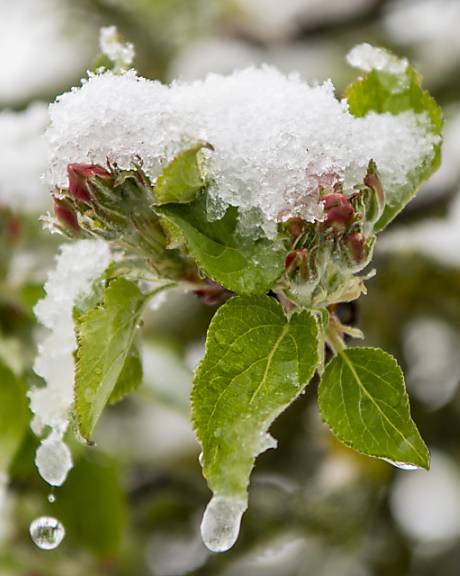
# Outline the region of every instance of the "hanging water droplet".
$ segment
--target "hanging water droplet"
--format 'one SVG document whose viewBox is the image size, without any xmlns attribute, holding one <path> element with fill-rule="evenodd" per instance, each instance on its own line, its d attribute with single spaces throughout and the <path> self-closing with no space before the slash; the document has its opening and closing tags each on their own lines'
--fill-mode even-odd
<svg viewBox="0 0 460 576">
<path fill-rule="evenodd" d="M 50 503 L 54 503 L 56 499 L 55 495 L 51 493 L 48 496 L 48 500 Z"/>
<path fill-rule="evenodd" d="M 396 467 L 402 470 L 411 471 L 420 470 L 420 467 L 413 464 L 408 463 L 404 462 L 394 461 L 390 459 L 386 458 L 382 458 L 383 460 Z"/>
<path fill-rule="evenodd" d="M 199 456 L 198 460 L 199 458 L 199 463 L 202 468 L 204 464 L 204 457 L 203 452 L 200 452 Z"/>
<path fill-rule="evenodd" d="M 30 535 L 34 543 L 40 548 L 46 550 L 51 550 L 57 548 L 62 541 L 65 535 L 65 530 L 62 524 L 54 517 L 43 516 L 34 520 L 31 524 L 29 529 Z"/>
<path fill-rule="evenodd" d="M 204 514 L 201 525 L 201 533 L 203 541 L 209 550 L 216 552 L 224 552 L 233 546 L 238 537 L 240 526 L 241 518 L 247 507 L 247 499 L 236 496 L 225 496 L 215 495 L 209 502 Z"/>
</svg>

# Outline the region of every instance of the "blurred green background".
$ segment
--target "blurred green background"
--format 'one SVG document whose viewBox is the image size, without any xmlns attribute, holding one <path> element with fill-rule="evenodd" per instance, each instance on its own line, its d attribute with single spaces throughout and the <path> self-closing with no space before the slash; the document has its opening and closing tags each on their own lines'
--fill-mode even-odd
<svg viewBox="0 0 460 576">
<path fill-rule="evenodd" d="M 358 324 L 365 331 L 367 345 L 379 345 L 396 355 L 406 372 L 414 417 L 432 452 L 432 471 L 401 472 L 380 461 L 364 458 L 337 444 L 320 421 L 316 405 L 316 383 L 278 420 L 271 431 L 279 446 L 259 457 L 252 477 L 249 512 L 244 516 L 240 537 L 234 548 L 224 555 L 209 554 L 199 538 L 199 522 L 209 495 L 198 461 L 199 449 L 190 425 L 188 400 L 193 368 L 202 356 L 205 331 L 214 310 L 191 295 L 174 293 L 148 313 L 143 330 L 144 385 L 133 397 L 106 411 L 97 431 L 97 447 L 72 446 L 76 464 L 64 486 L 54 492 L 55 503 L 48 502 L 49 487 L 40 479 L 34 465 L 35 436 L 28 431 L 6 475 L 0 476 L 0 576 L 132 575 L 175 576 L 190 574 L 209 576 L 457 576 L 460 572 L 460 187 L 460 8 L 459 0 L 107 0 L 0 0 L 0 360 L 29 386 L 36 381 L 32 368 L 38 332 L 32 309 L 43 293 L 43 284 L 61 240 L 43 231 L 37 217 L 49 209 L 48 193 L 39 176 L 46 170 L 46 151 L 42 135 L 47 126 L 47 103 L 79 82 L 98 54 L 98 27 L 113 24 L 136 46 L 135 66 L 143 76 L 168 81 L 177 78 L 192 80 L 213 72 L 227 73 L 252 64 L 271 63 L 285 72 L 297 71 L 307 81 L 333 79 L 339 96 L 355 74 L 345 63 L 345 54 L 355 43 L 368 42 L 385 46 L 411 59 L 424 77 L 424 83 L 444 108 L 446 123 L 443 166 L 379 241 L 375 262 L 377 276 L 368 282 L 368 295 L 340 311 L 344 321 Z M 29 522 L 46 513 L 60 518 L 66 529 L 66 538 L 58 549 L 45 553 L 34 546 L 28 534 Z"/>
</svg>

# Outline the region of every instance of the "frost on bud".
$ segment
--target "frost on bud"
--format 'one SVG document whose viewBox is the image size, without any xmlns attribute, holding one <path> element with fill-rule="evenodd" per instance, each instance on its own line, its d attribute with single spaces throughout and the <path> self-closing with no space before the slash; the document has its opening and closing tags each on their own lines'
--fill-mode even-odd
<svg viewBox="0 0 460 576">
<path fill-rule="evenodd" d="M 75 199 L 89 204 L 91 201 L 91 179 L 95 177 L 103 178 L 109 180 L 112 178 L 111 174 L 101 166 L 84 164 L 70 163 L 67 168 L 69 187 L 69 194 Z"/>
</svg>

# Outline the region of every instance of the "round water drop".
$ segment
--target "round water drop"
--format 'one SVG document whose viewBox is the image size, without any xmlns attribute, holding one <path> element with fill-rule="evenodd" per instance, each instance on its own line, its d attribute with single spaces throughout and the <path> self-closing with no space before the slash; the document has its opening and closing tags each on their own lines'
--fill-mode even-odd
<svg viewBox="0 0 460 576">
<path fill-rule="evenodd" d="M 241 518 L 247 507 L 247 499 L 236 496 L 227 496 L 215 495 L 210 501 L 205 511 L 201 525 L 201 533 L 203 541 L 209 550 L 216 552 L 223 552 L 231 548 L 236 541 L 239 533 Z"/>
<path fill-rule="evenodd" d="M 57 548 L 62 541 L 65 535 L 65 530 L 62 524 L 54 517 L 43 516 L 43 517 L 38 518 L 32 522 L 29 529 L 30 535 L 34 543 L 40 548 L 44 550 L 51 550 Z"/>
<path fill-rule="evenodd" d="M 51 493 L 48 496 L 48 500 L 50 503 L 54 503 L 56 499 L 55 495 Z"/>
<path fill-rule="evenodd" d="M 202 468 L 204 464 L 204 456 L 203 452 L 200 452 L 198 460 L 199 460 L 199 463 Z"/>
</svg>

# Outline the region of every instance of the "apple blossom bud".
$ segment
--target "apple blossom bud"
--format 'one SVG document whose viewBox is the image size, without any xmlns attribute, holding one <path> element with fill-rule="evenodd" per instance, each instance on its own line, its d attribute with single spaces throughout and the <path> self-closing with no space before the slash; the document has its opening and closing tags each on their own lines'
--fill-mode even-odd
<svg viewBox="0 0 460 576">
<path fill-rule="evenodd" d="M 365 256 L 365 252 L 364 239 L 361 233 L 357 232 L 352 234 L 347 237 L 347 244 L 355 261 L 359 264 L 364 260 Z"/>
<path fill-rule="evenodd" d="M 95 165 L 70 163 L 67 168 L 69 184 L 69 192 L 72 197 L 77 200 L 88 203 L 91 201 L 91 195 L 89 183 L 91 178 L 98 177 L 108 179 L 112 178 L 111 174 L 101 166 Z"/>
<path fill-rule="evenodd" d="M 60 198 L 55 195 L 53 197 L 53 206 L 55 215 L 57 220 L 64 230 L 70 234 L 75 235 L 80 232 L 80 227 L 78 223 L 78 219 L 76 214 L 71 203 L 64 198 Z"/>
<path fill-rule="evenodd" d="M 292 277 L 299 273 L 304 280 L 308 280 L 309 274 L 309 253 L 307 249 L 303 248 L 289 252 L 285 260 L 285 266 L 286 272 L 288 276 Z"/>
<path fill-rule="evenodd" d="M 323 202 L 325 214 L 324 222 L 326 226 L 334 229 L 338 232 L 344 232 L 352 223 L 354 215 L 354 210 L 346 196 L 340 193 L 329 193 L 322 198 Z"/>
</svg>

